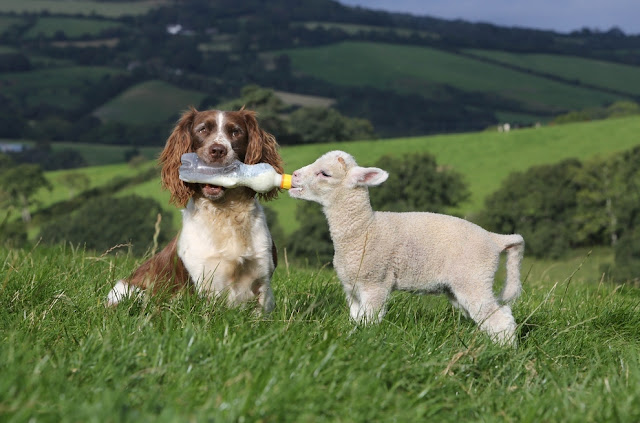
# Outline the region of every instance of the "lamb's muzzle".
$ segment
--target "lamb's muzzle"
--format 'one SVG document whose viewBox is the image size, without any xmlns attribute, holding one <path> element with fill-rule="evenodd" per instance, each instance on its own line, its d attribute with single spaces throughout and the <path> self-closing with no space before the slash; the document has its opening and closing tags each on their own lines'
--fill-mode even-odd
<svg viewBox="0 0 640 423">
<path fill-rule="evenodd" d="M 518 234 L 505 235 L 489 232 L 471 222 L 451 216 L 426 212 L 397 213 L 372 211 L 367 187 L 379 185 L 387 179 L 388 173 L 381 169 L 360 167 L 352 156 L 342 151 L 332 151 L 293 173 L 290 196 L 320 203 L 327 218 L 335 251 L 333 263 L 345 290 L 351 316 L 355 321 L 366 323 L 380 321 L 384 315 L 386 302 L 393 289 L 427 293 L 445 293 L 452 304 L 473 320 L 498 343 L 515 344 L 516 324 L 509 305 L 521 294 L 520 267 L 524 251 L 524 239 Z M 493 293 L 494 278 L 502 251 L 507 255 L 507 276 L 504 288 L 497 300 Z"/>
</svg>

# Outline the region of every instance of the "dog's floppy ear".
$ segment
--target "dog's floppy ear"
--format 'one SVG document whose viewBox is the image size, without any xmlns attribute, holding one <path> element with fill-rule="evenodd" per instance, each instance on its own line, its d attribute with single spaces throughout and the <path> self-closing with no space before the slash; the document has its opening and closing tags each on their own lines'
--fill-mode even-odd
<svg viewBox="0 0 640 423">
<path fill-rule="evenodd" d="M 282 159 L 278 151 L 278 145 L 274 136 L 261 129 L 256 119 L 256 115 L 255 111 L 241 110 L 239 113 L 243 115 L 248 132 L 249 139 L 247 149 L 245 156 L 245 164 L 269 163 L 279 174 L 284 173 Z M 258 195 L 262 200 L 270 200 L 276 198 L 279 191 L 278 189 L 274 189 L 266 193 Z"/>
<path fill-rule="evenodd" d="M 170 202 L 178 206 L 184 207 L 189 199 L 195 192 L 193 188 L 188 184 L 180 180 L 179 175 L 179 168 L 181 164 L 181 158 L 182 154 L 190 152 L 192 147 L 191 130 L 195 116 L 199 112 L 191 106 L 190 109 L 184 112 L 167 140 L 164 150 L 160 153 L 159 162 L 162 168 L 161 171 L 162 184 L 163 188 L 167 189 L 171 194 Z"/>
</svg>

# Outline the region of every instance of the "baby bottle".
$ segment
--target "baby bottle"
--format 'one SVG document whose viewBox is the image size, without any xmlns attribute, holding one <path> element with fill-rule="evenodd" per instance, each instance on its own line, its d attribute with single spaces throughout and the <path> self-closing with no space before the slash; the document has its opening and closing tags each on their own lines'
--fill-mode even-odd
<svg viewBox="0 0 640 423">
<path fill-rule="evenodd" d="M 186 153 L 181 156 L 181 160 L 182 164 L 179 169 L 179 176 L 182 181 L 193 183 L 205 183 L 218 186 L 222 186 L 226 188 L 233 188 L 239 186 L 246 186 L 260 193 L 264 193 L 276 188 L 291 189 L 291 175 L 287 174 L 279 174 L 274 170 L 272 166 L 266 163 L 260 163 L 253 165 L 248 165 L 236 160 L 231 164 L 227 166 L 223 166 L 207 165 L 200 159 L 196 153 Z"/>
</svg>

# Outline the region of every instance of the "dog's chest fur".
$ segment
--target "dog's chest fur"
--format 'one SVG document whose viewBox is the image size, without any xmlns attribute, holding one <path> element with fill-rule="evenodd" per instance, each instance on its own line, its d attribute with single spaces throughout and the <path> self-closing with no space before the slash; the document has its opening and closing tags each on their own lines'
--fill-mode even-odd
<svg viewBox="0 0 640 423">
<path fill-rule="evenodd" d="M 208 200 L 191 200 L 183 212 L 183 226 L 178 242 L 178 254 L 182 260 L 198 292 L 204 295 L 215 296 L 226 293 L 231 297 L 252 297 L 255 293 L 253 283 L 269 277 L 274 268 L 269 255 L 271 244 L 271 240 L 262 211 L 255 200 L 237 203 L 232 206 L 217 207 Z"/>
</svg>

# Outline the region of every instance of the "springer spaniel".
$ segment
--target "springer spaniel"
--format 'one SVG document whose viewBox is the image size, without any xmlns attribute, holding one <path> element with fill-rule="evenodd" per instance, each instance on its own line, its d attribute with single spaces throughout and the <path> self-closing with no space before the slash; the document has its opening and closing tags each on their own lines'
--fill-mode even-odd
<svg viewBox="0 0 640 423">
<path fill-rule="evenodd" d="M 160 157 L 162 185 L 171 192 L 171 203 L 187 208 L 182 210 L 183 223 L 180 233 L 164 249 L 141 265 L 127 279 L 118 281 L 108 295 L 107 303 L 114 306 L 123 298 L 141 290 L 174 292 L 182 288 L 191 287 L 199 294 L 208 297 L 226 297 L 228 305 L 236 305 L 256 298 L 265 314 L 273 309 L 275 300 L 269 283 L 277 262 L 277 255 L 263 211 L 252 189 L 244 187 L 230 189 L 206 184 L 185 183 L 179 179 L 180 155 L 193 151 L 207 164 L 229 165 L 236 159 L 248 164 L 267 162 L 279 173 L 284 173 L 275 138 L 260 128 L 252 111 L 198 111 L 192 108 L 183 114 L 170 136 Z M 266 200 L 276 198 L 278 189 L 258 196 Z"/>
</svg>

